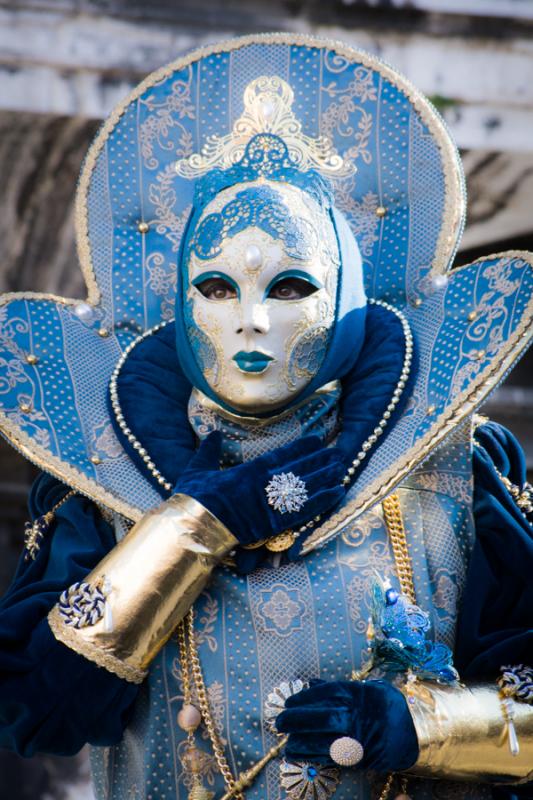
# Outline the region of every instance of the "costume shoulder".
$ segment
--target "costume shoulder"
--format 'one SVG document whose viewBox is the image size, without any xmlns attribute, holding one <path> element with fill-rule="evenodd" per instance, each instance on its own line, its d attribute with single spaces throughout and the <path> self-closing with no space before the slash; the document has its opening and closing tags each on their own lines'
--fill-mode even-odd
<svg viewBox="0 0 533 800">
<path fill-rule="evenodd" d="M 526 480 L 526 465 L 523 451 L 513 434 L 497 423 L 487 422 L 476 427 L 474 438 L 473 462 L 474 472 L 474 511 L 476 539 L 469 567 L 467 582 L 461 605 L 457 631 L 456 663 L 463 677 L 496 676 L 504 664 L 533 663 L 533 619 L 531 611 L 533 604 L 533 537 L 532 490 Z"/>
</svg>

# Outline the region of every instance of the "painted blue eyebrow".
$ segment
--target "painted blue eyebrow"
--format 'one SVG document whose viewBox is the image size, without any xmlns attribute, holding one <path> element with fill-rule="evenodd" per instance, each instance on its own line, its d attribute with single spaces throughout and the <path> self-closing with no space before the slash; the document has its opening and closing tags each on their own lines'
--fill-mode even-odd
<svg viewBox="0 0 533 800">
<path fill-rule="evenodd" d="M 237 294 L 237 297 L 240 301 L 240 290 L 238 285 L 233 278 L 222 272 L 218 271 L 208 271 L 201 274 L 192 280 L 191 284 L 196 287 L 200 284 L 209 279 L 218 278 L 223 280 L 230 284 L 235 290 Z"/>
<path fill-rule="evenodd" d="M 271 280 L 265 290 L 264 299 L 268 297 L 269 293 L 274 286 L 282 280 L 293 277 L 302 279 L 319 289 L 323 288 L 323 284 L 313 276 L 303 270 L 291 269 L 292 270 L 287 270 L 281 273 Z"/>
</svg>

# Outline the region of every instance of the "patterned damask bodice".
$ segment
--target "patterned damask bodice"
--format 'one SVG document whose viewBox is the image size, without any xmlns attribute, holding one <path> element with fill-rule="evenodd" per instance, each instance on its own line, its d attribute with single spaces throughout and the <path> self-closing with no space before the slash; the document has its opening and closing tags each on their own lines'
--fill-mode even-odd
<svg viewBox="0 0 533 800">
<path fill-rule="evenodd" d="M 246 577 L 237 576 L 228 568 L 220 568 L 206 591 L 196 603 L 196 626 L 201 660 L 213 713 L 234 775 L 246 769 L 277 741 L 263 720 L 266 696 L 283 681 L 318 678 L 329 680 L 348 679 L 353 669 L 359 669 L 370 607 L 370 586 L 376 574 L 396 580 L 394 560 L 380 506 L 376 507 L 349 525 L 327 546 L 294 563 L 260 569 Z M 456 616 L 473 539 L 470 428 L 466 425 L 403 483 L 399 491 L 413 569 L 418 603 L 432 614 L 436 638 L 453 646 Z M 185 800 L 188 792 L 187 778 L 179 758 L 185 748 L 185 735 L 175 721 L 183 699 L 177 645 L 172 639 L 154 662 L 121 745 L 93 750 L 93 775 L 98 800 Z M 279 784 L 279 760 L 270 763 L 245 795 L 251 800 L 277 800 L 285 794 Z M 372 787 L 367 776 L 354 770 L 344 770 L 335 800 L 368 800 Z M 199 737 L 198 744 L 205 751 L 204 780 L 219 798 L 225 793 L 208 740 Z M 417 798 L 450 796 L 455 791 L 450 784 L 413 782 L 408 792 Z M 465 784 L 460 791 L 460 797 L 479 797 L 479 791 Z M 374 789 L 381 790 L 382 778 L 376 775 Z"/>
</svg>

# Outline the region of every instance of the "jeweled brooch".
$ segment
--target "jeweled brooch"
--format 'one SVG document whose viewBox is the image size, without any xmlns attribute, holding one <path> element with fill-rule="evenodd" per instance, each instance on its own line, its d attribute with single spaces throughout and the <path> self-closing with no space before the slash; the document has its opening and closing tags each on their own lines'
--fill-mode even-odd
<svg viewBox="0 0 533 800">
<path fill-rule="evenodd" d="M 79 629 L 88 626 L 96 624 L 104 615 L 106 610 L 106 597 L 109 592 L 108 588 L 105 584 L 94 586 L 85 582 L 76 582 L 61 593 L 59 600 L 59 611 L 65 624 Z"/>
<path fill-rule="evenodd" d="M 55 516 L 53 512 L 49 512 L 39 517 L 33 522 L 26 522 L 24 533 L 24 544 L 26 552 L 25 559 L 34 561 L 40 549 L 42 539 L 48 531 Z"/>
<path fill-rule="evenodd" d="M 268 502 L 275 510 L 281 513 L 296 512 L 302 508 L 308 498 L 305 481 L 291 472 L 274 475 L 265 488 Z"/>
<path fill-rule="evenodd" d="M 283 761 L 280 768 L 280 778 L 281 786 L 286 792 L 290 800 L 327 800 L 334 795 L 340 779 L 340 775 L 337 768 L 298 762 L 294 763 Z"/>
</svg>

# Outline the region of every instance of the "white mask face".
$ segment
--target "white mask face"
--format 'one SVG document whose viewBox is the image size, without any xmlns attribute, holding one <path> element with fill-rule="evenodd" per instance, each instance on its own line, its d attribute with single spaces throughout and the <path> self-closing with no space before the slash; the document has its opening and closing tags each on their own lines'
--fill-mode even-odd
<svg viewBox="0 0 533 800">
<path fill-rule="evenodd" d="M 314 200 L 297 188 L 285 185 L 255 182 L 230 188 L 222 192 L 207 206 L 194 234 L 201 243 L 202 223 L 209 232 L 232 200 L 232 212 L 242 204 L 248 211 L 254 195 L 244 197 L 242 192 L 251 187 L 259 190 L 260 222 L 219 238 L 215 257 L 198 257 L 198 248 L 191 249 L 188 265 L 189 284 L 186 303 L 187 331 L 197 361 L 209 385 L 220 400 L 238 411 L 250 414 L 265 412 L 282 407 L 305 388 L 317 373 L 323 361 L 334 319 L 339 257 L 336 235 L 330 219 Z M 269 197 L 274 198 L 272 206 L 267 205 Z"/>
</svg>

